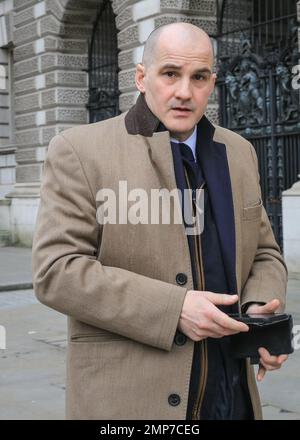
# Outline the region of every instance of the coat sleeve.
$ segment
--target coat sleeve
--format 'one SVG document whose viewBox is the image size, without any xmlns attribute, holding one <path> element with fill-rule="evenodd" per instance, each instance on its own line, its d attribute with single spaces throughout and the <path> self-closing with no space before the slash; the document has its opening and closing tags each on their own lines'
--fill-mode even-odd
<svg viewBox="0 0 300 440">
<path fill-rule="evenodd" d="M 241 305 L 242 311 L 248 302 L 266 303 L 274 299 L 279 299 L 281 304 L 279 311 L 283 311 L 285 307 L 287 279 L 287 269 L 278 245 L 275 239 L 271 225 L 264 207 L 262 207 L 262 215 L 257 249 L 250 273 L 241 295 Z M 250 143 L 251 152 L 257 174 L 257 178 L 260 196 L 261 198 L 260 178 L 258 168 L 258 162 L 256 153 L 254 148 Z"/>
<path fill-rule="evenodd" d="M 97 258 L 99 242 L 99 225 L 96 218 L 96 203 L 79 158 L 73 147 L 63 135 L 57 135 L 51 140 L 45 160 L 40 195 L 40 202 L 34 236 L 32 253 L 33 281 L 35 293 L 40 302 L 62 313 L 88 324 L 167 351 L 171 350 L 187 289 L 182 287 L 138 274 L 121 268 L 105 266 Z"/>
</svg>

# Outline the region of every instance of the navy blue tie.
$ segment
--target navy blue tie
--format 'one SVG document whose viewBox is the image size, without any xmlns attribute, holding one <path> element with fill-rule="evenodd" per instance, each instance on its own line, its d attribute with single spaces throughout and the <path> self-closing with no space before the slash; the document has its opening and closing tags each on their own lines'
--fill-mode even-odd
<svg viewBox="0 0 300 440">
<path fill-rule="evenodd" d="M 177 144 L 180 150 L 182 159 L 190 180 L 192 188 L 195 189 L 199 188 L 204 182 L 203 174 L 199 165 L 195 160 L 194 155 L 192 150 L 187 144 L 183 143 L 179 143 Z M 175 142 L 171 144 L 176 145 Z"/>
</svg>

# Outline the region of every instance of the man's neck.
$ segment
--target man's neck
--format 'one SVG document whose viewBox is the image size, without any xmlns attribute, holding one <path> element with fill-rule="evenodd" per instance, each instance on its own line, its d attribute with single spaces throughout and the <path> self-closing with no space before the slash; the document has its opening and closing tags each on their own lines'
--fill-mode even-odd
<svg viewBox="0 0 300 440">
<path fill-rule="evenodd" d="M 190 147 L 193 152 L 195 158 L 196 160 L 196 151 L 197 133 L 197 126 L 195 126 L 191 134 L 188 138 L 185 139 L 184 143 Z M 173 142 L 182 142 L 182 141 L 177 139 L 172 136 L 172 133 L 170 133 L 170 140 Z"/>
<path fill-rule="evenodd" d="M 184 142 L 191 137 L 194 132 L 195 128 L 195 127 L 189 132 L 184 134 L 175 132 L 170 132 L 170 137 L 177 140 L 182 143 Z"/>
</svg>

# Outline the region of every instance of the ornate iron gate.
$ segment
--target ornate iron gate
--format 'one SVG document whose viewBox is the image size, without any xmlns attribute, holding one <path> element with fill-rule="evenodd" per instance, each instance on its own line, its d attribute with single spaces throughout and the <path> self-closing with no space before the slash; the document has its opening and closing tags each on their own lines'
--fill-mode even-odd
<svg viewBox="0 0 300 440">
<path fill-rule="evenodd" d="M 296 5 L 296 0 L 224 0 L 218 2 L 218 76 L 220 111 L 220 121 L 222 125 L 244 136 L 254 145 L 258 156 L 263 200 L 278 243 L 282 246 L 282 225 L 281 192 L 289 187 L 295 182 L 300 171 L 300 127 L 299 92 L 292 89 L 292 67 L 298 64 L 299 55 L 298 51 Z"/>
<path fill-rule="evenodd" d="M 91 40 L 89 44 L 89 52 L 88 56 L 89 62 L 88 72 L 89 78 L 89 100 L 87 106 L 89 110 L 90 122 L 94 122 L 115 116 L 120 113 L 119 108 L 118 73 L 118 61 L 117 32 L 115 22 L 115 17 L 112 9 L 110 0 L 103 0 L 99 2 L 99 8 L 93 28 Z"/>
</svg>

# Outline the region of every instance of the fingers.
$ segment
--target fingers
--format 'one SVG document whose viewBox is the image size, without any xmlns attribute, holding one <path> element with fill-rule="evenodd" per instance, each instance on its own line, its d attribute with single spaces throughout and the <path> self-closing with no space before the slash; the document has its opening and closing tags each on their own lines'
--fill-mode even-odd
<svg viewBox="0 0 300 440">
<path fill-rule="evenodd" d="M 270 371 L 275 370 L 281 368 L 282 364 L 287 360 L 288 356 L 289 355 L 282 354 L 284 355 L 274 356 L 270 355 L 270 353 L 265 348 L 261 347 L 260 349 L 259 347 L 260 361 L 261 365 L 267 370 Z"/>
<path fill-rule="evenodd" d="M 215 305 L 231 305 L 238 301 L 238 295 L 222 294 L 218 294 L 211 292 L 205 291 L 201 294 L 205 297 L 211 302 Z"/>
<path fill-rule="evenodd" d="M 213 319 L 215 323 L 224 328 L 231 333 L 228 334 L 231 334 L 241 332 L 245 332 L 249 331 L 249 327 L 244 323 L 236 320 L 230 317 L 224 313 L 218 310 L 214 313 Z"/>
<path fill-rule="evenodd" d="M 232 318 L 220 310 L 216 305 L 232 305 L 238 301 L 238 295 L 216 294 L 212 292 L 204 291 L 192 291 L 199 294 L 197 295 L 191 293 L 187 298 L 184 304 L 181 318 L 186 320 L 189 328 L 189 332 L 201 338 L 208 337 L 213 337 L 218 338 L 241 332 L 245 332 L 249 330 L 249 328 L 246 324 Z"/>
<path fill-rule="evenodd" d="M 215 320 L 211 319 L 206 324 L 202 322 L 200 327 L 194 324 L 192 331 L 199 337 L 205 337 L 220 338 L 226 336 L 232 335 L 238 333 L 242 331 L 248 331 L 248 326 L 244 324 L 234 320 L 229 319 L 230 324 L 225 326 L 221 325 Z M 234 321 L 232 327 L 231 325 L 231 321 Z M 224 314 L 221 311 L 220 314 Z M 221 319 L 220 321 L 222 321 L 222 317 Z M 227 315 L 224 316 L 227 317 Z"/>
<path fill-rule="evenodd" d="M 278 360 L 281 364 L 282 366 L 283 362 L 284 362 L 288 359 L 288 355 L 284 354 L 283 355 L 279 355 Z"/>
<path fill-rule="evenodd" d="M 259 368 L 257 376 L 257 381 L 262 381 L 266 373 L 266 371 L 272 371 L 281 368 L 282 364 L 288 359 L 288 355 L 282 354 L 284 355 L 274 356 L 270 355 L 270 353 L 264 348 L 262 347 L 258 350 L 261 357 L 260 358 Z"/>
<path fill-rule="evenodd" d="M 223 336 L 235 333 L 241 332 L 245 332 L 249 330 L 249 328 L 246 324 L 236 320 L 230 317 L 226 314 L 222 312 L 216 307 L 215 307 L 211 316 L 212 322 L 219 326 L 219 332 L 221 332 Z M 230 305 L 235 303 L 238 299 L 238 295 L 217 294 L 210 292 L 203 292 L 206 298 L 215 305 Z"/>
<path fill-rule="evenodd" d="M 259 382 L 262 381 L 267 371 L 269 371 L 278 370 L 285 361 L 287 360 L 288 356 L 287 354 L 282 354 L 278 356 L 272 356 L 265 348 L 261 347 L 258 351 L 260 355 L 259 368 L 257 375 L 257 379 Z"/>
<path fill-rule="evenodd" d="M 258 350 L 261 357 L 261 359 L 265 364 L 276 367 L 278 365 L 282 366 L 281 365 L 288 357 L 289 356 L 284 354 L 277 356 L 271 355 L 266 348 L 262 347 L 260 347 L 259 350 Z"/>
<path fill-rule="evenodd" d="M 233 334 L 238 333 L 238 331 L 231 331 L 213 322 L 212 322 L 206 327 L 196 328 L 195 326 L 193 329 L 194 333 L 199 337 L 205 338 L 208 337 L 215 338 L 219 338 Z"/>
<path fill-rule="evenodd" d="M 264 305 L 260 306 L 259 305 L 255 306 L 255 312 L 253 312 L 253 308 L 249 307 L 248 312 L 249 313 L 266 313 L 266 314 L 270 313 L 274 313 L 280 306 L 280 301 L 277 299 L 275 299 L 269 302 Z"/>
<path fill-rule="evenodd" d="M 259 368 L 257 376 L 257 379 L 259 382 L 262 381 L 266 373 L 266 370 L 262 364 L 259 364 Z"/>
</svg>

